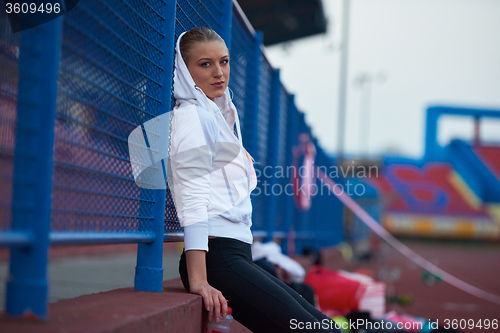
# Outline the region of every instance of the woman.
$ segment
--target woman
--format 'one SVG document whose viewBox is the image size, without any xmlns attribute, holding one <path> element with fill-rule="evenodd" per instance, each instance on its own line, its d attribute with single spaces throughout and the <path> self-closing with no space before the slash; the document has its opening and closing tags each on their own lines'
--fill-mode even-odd
<svg viewBox="0 0 500 333">
<path fill-rule="evenodd" d="M 222 38 L 209 28 L 196 28 L 180 35 L 177 43 L 174 80 L 174 94 L 176 101 L 171 123 L 169 180 L 180 222 L 184 229 L 185 247 L 180 259 L 179 270 L 184 287 L 189 292 L 201 295 L 210 320 L 217 320 L 227 314 L 227 299 L 232 309 L 234 318 L 254 332 L 295 332 L 298 328 L 315 326 L 315 329 L 302 330 L 312 332 L 338 332 L 331 328 L 330 320 L 289 287 L 253 263 L 251 254 L 252 234 L 250 229 L 252 209 L 250 193 L 256 186 L 257 180 L 250 156 L 243 147 L 237 111 L 230 98 L 227 87 L 230 73 L 229 52 Z"/>
</svg>

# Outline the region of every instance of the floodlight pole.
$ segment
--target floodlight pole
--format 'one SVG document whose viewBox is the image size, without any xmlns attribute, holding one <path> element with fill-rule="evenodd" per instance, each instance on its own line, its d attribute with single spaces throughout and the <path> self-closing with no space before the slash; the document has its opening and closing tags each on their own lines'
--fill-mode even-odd
<svg viewBox="0 0 500 333">
<path fill-rule="evenodd" d="M 349 36 L 350 3 L 350 0 L 343 0 L 342 38 L 340 72 L 339 81 L 339 93 L 338 116 L 338 151 L 337 164 L 341 166 L 344 155 L 345 123 L 346 102 L 347 96 L 347 86 L 348 64 Z"/>
<path fill-rule="evenodd" d="M 369 144 L 370 128 L 371 99 L 373 83 L 384 83 L 387 77 L 383 72 L 373 75 L 367 72 L 361 72 L 354 80 L 355 87 L 360 88 L 360 95 L 361 99 L 360 104 L 360 117 L 359 150 L 361 155 L 368 159 L 370 154 Z"/>
<path fill-rule="evenodd" d="M 359 150 L 362 156 L 369 157 L 369 138 L 370 104 L 371 95 L 372 75 L 368 73 L 363 72 L 356 77 L 354 81 L 355 87 L 360 88 L 360 95 L 361 99 L 360 104 L 360 114 L 359 145 Z"/>
</svg>

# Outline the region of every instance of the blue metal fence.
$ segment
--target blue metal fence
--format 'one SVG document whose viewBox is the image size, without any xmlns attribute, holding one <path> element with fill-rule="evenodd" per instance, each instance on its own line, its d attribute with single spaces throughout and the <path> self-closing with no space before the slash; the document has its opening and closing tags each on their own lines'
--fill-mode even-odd
<svg viewBox="0 0 500 333">
<path fill-rule="evenodd" d="M 20 34 L 13 34 L 11 31 L 8 18 L 4 13 L 0 13 L 0 119 L 0 187 L 3 191 L 0 191 L 0 230 L 7 230 L 11 229 L 11 213 L 12 191 L 13 167 L 14 152 L 16 111 L 19 73 L 18 69 Z"/>
<path fill-rule="evenodd" d="M 180 33 L 195 26 L 210 26 L 224 38 L 230 50 L 231 62 L 230 88 L 241 118 L 243 142 L 256 161 L 259 184 L 253 195 L 253 232 L 256 237 L 283 239 L 284 250 L 292 229 L 297 249 L 334 245 L 342 240 L 342 206 L 332 193 L 314 196 L 309 211 L 298 211 L 291 190 L 290 166 L 295 162 L 292 150 L 300 133 L 307 133 L 316 146 L 316 166 L 331 167 L 333 163 L 318 145 L 305 121 L 304 114 L 297 109 L 294 100 L 281 83 L 278 70 L 273 69 L 262 50 L 262 36 L 251 27 L 236 2 L 231 0 L 123 1 L 85 0 L 60 19 L 20 33 L 12 34 L 4 13 L 0 13 L 0 182 L 0 245 L 11 246 L 10 279 L 7 286 L 7 312 L 16 315 L 31 312 L 41 317 L 46 317 L 47 282 L 46 275 L 48 247 L 50 243 L 139 243 L 135 282 L 136 290 L 161 291 L 163 242 L 182 240 L 182 232 L 169 191 L 139 188 L 134 182 L 128 154 L 127 137 L 134 128 L 171 110 L 174 43 Z"/>
</svg>

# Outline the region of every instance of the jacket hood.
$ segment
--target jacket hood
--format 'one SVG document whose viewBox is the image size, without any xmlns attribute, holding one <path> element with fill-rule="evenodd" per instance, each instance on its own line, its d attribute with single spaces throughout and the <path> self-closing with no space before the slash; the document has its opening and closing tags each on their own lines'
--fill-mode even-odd
<svg viewBox="0 0 500 333">
<path fill-rule="evenodd" d="M 174 73 L 174 97 L 176 100 L 176 105 L 182 106 L 185 102 L 198 105 L 201 107 L 214 112 L 220 111 L 226 121 L 231 129 L 233 128 L 236 122 L 239 141 L 241 142 L 241 133 L 239 121 L 236 108 L 230 97 L 229 88 L 226 89 L 223 95 L 213 101 L 208 98 L 202 90 L 201 88 L 197 87 L 184 61 L 180 52 L 180 41 L 182 37 L 186 32 L 182 32 L 178 38 L 176 44 L 175 64 Z"/>
</svg>

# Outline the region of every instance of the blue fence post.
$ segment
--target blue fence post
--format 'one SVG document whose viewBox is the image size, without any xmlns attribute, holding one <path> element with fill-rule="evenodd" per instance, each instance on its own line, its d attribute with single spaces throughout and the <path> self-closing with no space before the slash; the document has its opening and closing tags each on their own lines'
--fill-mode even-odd
<svg viewBox="0 0 500 333">
<path fill-rule="evenodd" d="M 319 190 L 321 189 L 318 187 L 318 192 L 311 199 L 312 201 L 311 210 L 308 223 L 309 233 L 313 235 L 313 237 L 308 243 L 309 247 L 317 249 L 317 237 L 321 235 L 320 231 L 323 220 L 321 220 L 321 216 L 320 212 L 326 208 L 321 205 L 321 196 Z M 317 138 L 311 135 L 311 140 L 315 147 L 317 153 L 316 154 L 314 162 L 314 166 L 316 167 L 321 164 L 318 162 L 321 152 L 318 143 Z M 316 184 L 317 186 L 319 181 L 316 177 Z M 316 171 L 314 175 L 316 176 Z"/>
<path fill-rule="evenodd" d="M 253 77 L 254 82 L 248 82 L 247 88 L 249 92 L 247 99 L 249 98 L 253 99 L 252 103 L 249 103 L 253 108 L 244 116 L 250 118 L 249 122 L 255 124 L 254 128 L 258 130 L 253 130 L 251 139 L 244 144 L 248 147 L 247 149 L 252 156 L 256 157 L 258 153 L 258 131 L 259 94 L 260 73 L 261 57 L 262 34 L 259 32 L 255 32 L 255 42 L 253 52 L 250 58 L 253 65 L 248 66 L 248 71 L 254 71 L 253 75 L 248 74 L 248 77 Z"/>
<path fill-rule="evenodd" d="M 232 20 L 232 15 L 233 7 L 232 0 L 223 0 L 222 6 L 222 10 L 223 14 L 222 18 L 223 24 L 222 22 L 223 31 L 217 31 L 219 34 L 224 40 L 229 51 L 230 49 L 231 51 L 231 42 Z"/>
<path fill-rule="evenodd" d="M 135 270 L 135 278 L 134 280 L 135 290 L 140 291 L 162 292 L 163 272 L 162 264 L 163 244 L 164 218 L 166 194 L 166 190 L 153 190 L 154 205 L 153 210 L 153 217 L 151 226 L 151 230 L 155 235 L 155 240 L 151 243 L 142 243 L 138 244 L 137 259 L 137 264 Z"/>
<path fill-rule="evenodd" d="M 295 253 L 302 253 L 305 233 L 304 228 L 304 224 L 308 217 L 308 213 L 295 208 L 296 215 L 294 229 L 296 238 L 295 241 Z M 305 121 L 305 114 L 299 111 L 297 119 L 298 122 L 297 127 L 297 137 L 303 133 L 309 134 L 306 122 Z M 300 159 L 299 161 L 299 171 L 300 169 Z"/>
<path fill-rule="evenodd" d="M 163 272 L 162 268 L 164 233 L 166 194 L 166 189 L 161 190 L 153 190 L 153 196 L 154 202 L 151 231 L 155 233 L 155 240 L 151 243 L 144 243 L 138 244 L 137 261 L 134 284 L 137 291 L 141 291 L 162 292 Z M 175 23 L 175 13 L 176 1 L 167 1 L 164 9 L 165 15 L 165 19 L 163 27 L 163 33 L 165 37 L 163 41 L 163 55 L 161 63 L 164 66 L 162 80 L 163 85 L 161 95 L 162 104 L 158 115 L 166 113 L 170 110 L 171 102 L 171 84 L 173 67 Z"/>
<path fill-rule="evenodd" d="M 6 312 L 11 315 L 33 314 L 41 318 L 47 318 L 47 295 L 48 291 L 47 270 L 51 207 L 54 131 L 58 75 L 61 45 L 61 19 L 59 18 L 34 28 L 22 31 L 19 66 L 20 70 L 18 95 L 16 141 L 14 161 L 12 212 L 12 229 L 16 231 L 24 231 L 32 234 L 34 241 L 30 246 L 10 248 L 10 276 L 6 288 Z"/>
<path fill-rule="evenodd" d="M 293 147 L 296 146 L 298 137 L 297 128 L 297 109 L 295 103 L 295 95 L 291 95 L 288 104 L 288 129 L 286 147 L 286 165 L 287 171 L 293 162 Z M 293 195 L 289 195 L 285 191 L 286 198 L 284 219 L 285 221 L 284 225 L 285 237 L 283 240 L 281 245 L 283 253 L 288 253 L 289 232 L 291 227 L 294 225 L 294 218 L 295 216 L 294 211 L 295 207 Z M 293 172 L 298 172 L 298 170 L 292 170 L 287 177 L 288 184 L 284 186 L 286 191 L 287 185 L 291 184 Z"/>
<path fill-rule="evenodd" d="M 438 150 L 438 142 L 437 138 L 438 132 L 438 119 L 440 115 L 439 109 L 435 107 L 431 107 L 427 109 L 426 118 L 425 148 L 424 159 L 428 162 L 437 160 L 439 155 Z"/>
<path fill-rule="evenodd" d="M 266 242 L 273 240 L 273 235 L 275 228 L 275 222 L 277 207 L 277 198 L 272 192 L 273 187 L 277 182 L 274 169 L 278 162 L 280 122 L 281 98 L 281 86 L 279 69 L 273 70 L 271 81 L 271 95 L 269 119 L 268 152 L 267 161 L 267 165 L 264 169 L 263 176 L 269 175 L 269 172 L 265 172 L 266 168 L 271 167 L 271 176 L 269 180 L 269 188 L 264 187 L 264 195 L 268 195 L 268 214 L 265 218 L 265 223 L 268 223 Z"/>
</svg>

